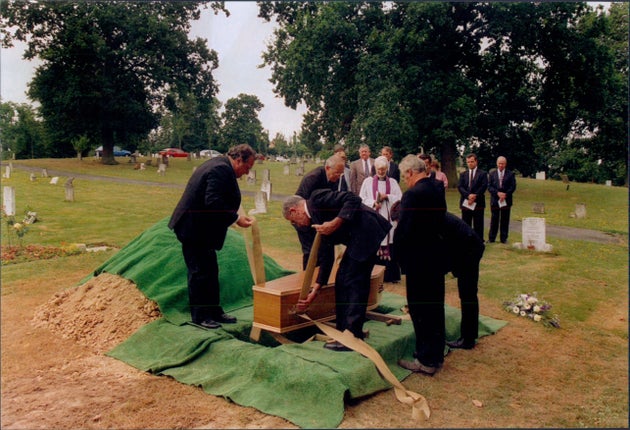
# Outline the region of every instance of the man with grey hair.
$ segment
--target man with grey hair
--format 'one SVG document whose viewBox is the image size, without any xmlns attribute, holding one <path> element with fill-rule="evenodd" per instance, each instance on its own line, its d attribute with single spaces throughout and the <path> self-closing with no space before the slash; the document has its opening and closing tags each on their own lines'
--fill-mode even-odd
<svg viewBox="0 0 630 430">
<path fill-rule="evenodd" d="M 359 148 L 359 159 L 350 163 L 350 181 L 351 191 L 358 196 L 362 185 L 365 178 L 372 176 L 372 168 L 374 164 L 374 159 L 370 157 L 371 152 L 369 146 L 366 144 L 361 144 Z"/>
<path fill-rule="evenodd" d="M 395 254 L 406 277 L 406 293 L 409 312 L 414 328 L 416 339 L 415 359 L 411 361 L 407 360 L 399 360 L 400 366 L 413 371 L 430 375 L 435 374 L 444 361 L 445 331 L 444 298 L 445 292 L 444 267 L 443 257 L 445 250 L 445 245 L 441 235 L 443 228 L 447 206 L 444 192 L 438 188 L 428 176 L 426 164 L 415 155 L 407 155 L 399 165 L 402 179 L 406 182 L 407 188 L 401 199 L 398 224 L 394 234 L 394 248 Z"/>
<path fill-rule="evenodd" d="M 335 316 L 336 328 L 341 331 L 348 330 L 356 337 L 360 339 L 364 338 L 363 328 L 370 289 L 371 272 L 376 261 L 377 253 L 381 242 L 391 228 L 391 224 L 374 210 L 365 206 L 359 197 L 349 192 L 338 192 L 321 189 L 313 192 L 307 200 L 299 196 L 292 196 L 286 199 L 283 205 L 283 217 L 294 225 L 311 228 L 322 235 L 322 245 L 332 246 L 343 243 L 346 247 L 335 277 Z M 327 284 L 332 268 L 332 264 L 322 264 L 316 281 L 306 299 L 298 301 L 298 311 L 304 311 L 316 297 L 321 286 Z M 337 341 L 323 345 L 328 349 L 336 351 L 348 351 L 349 349 Z"/>
<path fill-rule="evenodd" d="M 489 235 L 489 243 L 495 242 L 497 234 L 500 230 L 500 242 L 506 244 L 509 232 L 509 225 L 511 209 L 513 200 L 512 196 L 516 188 L 516 181 L 514 173 L 506 168 L 507 164 L 507 159 L 503 156 L 499 156 L 496 161 L 497 169 L 490 172 L 488 176 L 488 191 L 490 195 L 491 217 Z"/>
<path fill-rule="evenodd" d="M 326 160 L 324 166 L 317 167 L 305 175 L 302 179 L 295 194 L 307 200 L 315 190 L 322 189 L 329 189 L 335 191 L 348 191 L 345 181 L 341 179 L 345 166 L 345 162 L 343 158 L 337 155 L 333 155 Z M 313 229 L 308 227 L 301 227 L 294 225 L 296 231 L 302 248 L 303 258 L 303 269 L 305 269 L 310 255 L 310 251 L 315 237 L 315 233 Z M 322 259 L 329 259 L 334 262 L 334 246 L 330 249 L 322 249 L 318 256 L 318 265 L 323 263 Z"/>
</svg>

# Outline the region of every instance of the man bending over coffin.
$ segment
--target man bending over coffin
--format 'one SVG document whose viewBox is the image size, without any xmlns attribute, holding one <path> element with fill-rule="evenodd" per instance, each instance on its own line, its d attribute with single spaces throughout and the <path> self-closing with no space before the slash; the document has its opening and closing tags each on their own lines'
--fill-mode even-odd
<svg viewBox="0 0 630 430">
<path fill-rule="evenodd" d="M 348 329 L 356 338 L 364 339 L 363 327 L 370 289 L 371 273 L 376 261 L 380 244 L 391 228 L 391 224 L 373 209 L 363 205 L 360 197 L 350 192 L 337 192 L 323 189 L 314 191 L 307 200 L 297 195 L 286 198 L 283 207 L 283 217 L 296 226 L 310 226 L 320 233 L 322 238 L 322 245 L 345 244 L 346 248 L 335 277 L 336 317 L 336 328 L 341 331 Z M 298 301 L 298 311 L 303 312 L 316 297 L 322 285 L 326 284 L 332 270 L 332 262 L 320 265 L 318 277 L 306 299 Z M 326 348 L 337 351 L 351 350 L 338 342 L 324 344 Z"/>
</svg>

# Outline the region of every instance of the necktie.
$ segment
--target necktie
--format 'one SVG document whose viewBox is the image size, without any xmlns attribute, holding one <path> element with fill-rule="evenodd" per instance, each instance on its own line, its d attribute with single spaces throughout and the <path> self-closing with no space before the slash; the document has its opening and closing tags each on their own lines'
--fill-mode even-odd
<svg viewBox="0 0 630 430">
<path fill-rule="evenodd" d="M 474 170 L 472 170 L 470 171 L 469 184 L 469 190 L 472 189 L 472 184 L 474 177 Z"/>
<path fill-rule="evenodd" d="M 499 186 L 502 187 L 503 173 L 503 171 L 499 171 Z"/>
<path fill-rule="evenodd" d="M 368 161 L 366 160 L 364 160 L 364 167 L 365 173 L 365 177 L 369 177 L 370 176 L 369 172 Z"/>
</svg>

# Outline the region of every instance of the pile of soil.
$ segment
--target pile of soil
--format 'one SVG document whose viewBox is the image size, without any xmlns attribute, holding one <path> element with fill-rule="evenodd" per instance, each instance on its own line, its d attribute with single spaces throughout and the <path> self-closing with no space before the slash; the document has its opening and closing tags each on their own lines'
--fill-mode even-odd
<svg viewBox="0 0 630 430">
<path fill-rule="evenodd" d="M 161 317 L 158 305 L 144 296 L 134 283 L 119 276 L 103 273 L 81 285 L 58 292 L 46 303 L 37 308 L 33 320 L 33 326 L 47 328 L 54 333 L 88 347 L 96 354 L 107 352 L 127 338 L 141 327 Z"/>
</svg>

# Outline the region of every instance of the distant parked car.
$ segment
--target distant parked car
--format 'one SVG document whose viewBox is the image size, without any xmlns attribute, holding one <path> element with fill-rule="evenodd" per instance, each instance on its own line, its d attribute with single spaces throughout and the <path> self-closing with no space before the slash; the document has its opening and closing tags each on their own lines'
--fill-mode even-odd
<svg viewBox="0 0 630 430">
<path fill-rule="evenodd" d="M 124 150 L 117 146 L 114 146 L 113 153 L 114 156 L 119 157 L 123 157 L 130 156 L 131 152 L 127 150 Z M 103 146 L 98 146 L 100 147 L 96 148 L 95 153 L 97 156 L 102 157 Z"/>
<path fill-rule="evenodd" d="M 214 158 L 222 155 L 221 153 L 215 150 L 213 150 L 207 149 L 209 150 L 204 150 L 200 151 L 200 156 L 210 158 Z"/>
<path fill-rule="evenodd" d="M 167 155 L 171 157 L 188 157 L 188 153 L 178 148 L 166 148 L 158 152 L 162 156 Z"/>
<path fill-rule="evenodd" d="M 278 162 L 288 162 L 289 160 L 289 159 L 285 157 L 280 155 L 281 156 L 278 156 L 274 159 Z"/>
</svg>

